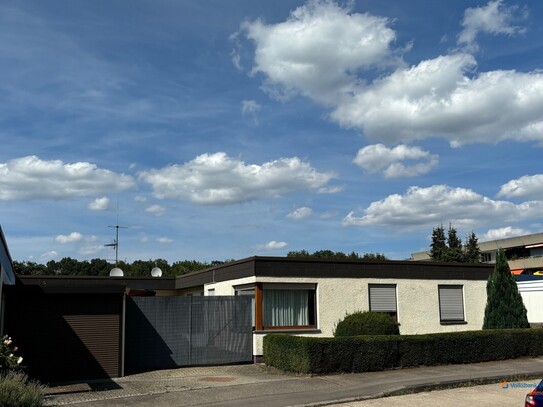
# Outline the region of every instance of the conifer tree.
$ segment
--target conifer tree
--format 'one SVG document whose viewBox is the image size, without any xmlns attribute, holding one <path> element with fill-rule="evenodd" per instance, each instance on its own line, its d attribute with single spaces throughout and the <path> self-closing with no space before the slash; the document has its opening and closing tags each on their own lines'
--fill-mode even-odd
<svg viewBox="0 0 543 407">
<path fill-rule="evenodd" d="M 494 270 L 489 277 L 487 284 L 487 300 L 483 325 L 483 329 L 496 329 L 527 328 L 530 326 L 527 319 L 527 312 L 520 294 L 518 290 L 516 282 L 510 271 L 505 255 L 504 251 L 500 249 L 498 253 Z"/>
<path fill-rule="evenodd" d="M 479 263 L 481 260 L 481 252 L 478 245 L 478 239 L 473 231 L 468 235 L 466 243 L 464 247 L 464 261 L 468 263 Z"/>
<path fill-rule="evenodd" d="M 456 228 L 454 228 L 450 223 L 448 231 L 447 243 L 448 249 L 445 256 L 444 260 L 451 262 L 462 262 L 464 257 L 462 243 L 461 239 L 458 237 Z"/>
<path fill-rule="evenodd" d="M 445 257 L 448 250 L 446 243 L 445 232 L 442 224 L 438 227 L 433 229 L 432 236 L 432 240 L 430 254 L 432 260 L 437 261 L 445 261 Z"/>
</svg>

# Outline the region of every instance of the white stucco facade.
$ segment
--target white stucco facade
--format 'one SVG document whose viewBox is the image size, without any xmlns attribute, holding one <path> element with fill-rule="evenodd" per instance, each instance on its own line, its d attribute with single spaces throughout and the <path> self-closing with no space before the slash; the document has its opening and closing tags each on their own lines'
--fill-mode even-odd
<svg viewBox="0 0 543 407">
<path fill-rule="evenodd" d="M 257 283 L 298 284 L 314 284 L 316 288 L 316 300 L 317 330 L 308 331 L 290 331 L 295 335 L 331 337 L 337 323 L 348 313 L 369 310 L 369 284 L 396 284 L 397 315 L 401 334 L 418 334 L 482 329 L 486 299 L 486 280 L 462 280 L 387 278 L 319 278 L 253 277 L 206 284 L 204 288 L 204 295 L 234 295 L 236 287 Z M 446 285 L 462 286 L 465 323 L 460 324 L 444 324 L 440 323 L 439 292 L 438 287 Z M 262 355 L 262 338 L 271 331 L 254 332 L 253 355 Z M 279 332 L 290 332 L 286 330 Z"/>
</svg>

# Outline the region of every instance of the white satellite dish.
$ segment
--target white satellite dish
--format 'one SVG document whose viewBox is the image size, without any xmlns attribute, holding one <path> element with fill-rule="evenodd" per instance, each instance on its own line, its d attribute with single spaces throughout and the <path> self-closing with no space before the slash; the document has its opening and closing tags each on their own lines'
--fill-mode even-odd
<svg viewBox="0 0 543 407">
<path fill-rule="evenodd" d="M 109 276 L 114 277 L 123 277 L 124 273 L 123 272 L 120 268 L 116 267 L 110 271 Z"/>
<path fill-rule="evenodd" d="M 151 276 L 154 277 L 161 277 L 162 275 L 162 270 L 158 267 L 154 267 L 151 271 Z"/>
</svg>

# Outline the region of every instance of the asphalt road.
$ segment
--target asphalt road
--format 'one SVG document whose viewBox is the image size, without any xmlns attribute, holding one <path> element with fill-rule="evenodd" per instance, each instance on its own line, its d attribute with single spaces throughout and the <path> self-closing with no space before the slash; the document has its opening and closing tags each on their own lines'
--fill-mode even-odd
<svg viewBox="0 0 543 407">
<path fill-rule="evenodd" d="M 524 385 L 537 384 L 538 380 L 527 380 L 527 381 L 511 383 L 507 388 L 503 388 L 499 383 L 494 384 L 426 392 L 422 393 L 399 396 L 395 396 L 370 400 L 337 404 L 332 405 L 332 407 L 370 407 L 392 405 L 390 406 L 408 407 L 415 406 L 419 407 L 452 406 L 456 407 L 463 406 L 524 406 L 524 400 L 527 393 L 531 390 L 527 388 L 514 388 L 513 385 L 523 386 Z"/>
</svg>

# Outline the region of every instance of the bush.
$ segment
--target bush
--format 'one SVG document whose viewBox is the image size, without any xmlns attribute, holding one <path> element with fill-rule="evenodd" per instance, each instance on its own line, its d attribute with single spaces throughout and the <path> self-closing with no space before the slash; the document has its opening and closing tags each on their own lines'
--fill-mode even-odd
<svg viewBox="0 0 543 407">
<path fill-rule="evenodd" d="M 279 369 L 292 372 L 321 374 L 339 372 L 357 372 L 376 371 L 394 368 L 470 363 L 526 357 L 534 357 L 543 355 L 543 329 L 509 329 L 503 330 L 470 331 L 420 335 L 384 335 L 328 338 L 310 337 L 302 337 L 272 334 L 264 337 L 264 362 Z"/>
<path fill-rule="evenodd" d="M 14 354 L 17 352 L 18 348 L 13 345 L 12 337 L 5 335 L 0 343 L 0 372 L 7 370 L 17 370 L 22 368 L 22 364 L 23 358 Z"/>
<path fill-rule="evenodd" d="M 334 332 L 335 337 L 367 335 L 399 335 L 399 329 L 398 325 L 388 314 L 376 312 L 357 312 L 348 315 L 338 323 Z"/>
<path fill-rule="evenodd" d="M 23 372 L 5 371 L 0 376 L 0 407 L 37 407 L 43 405 L 44 398 L 43 387 L 36 382 L 28 379 L 27 375 Z"/>
</svg>

